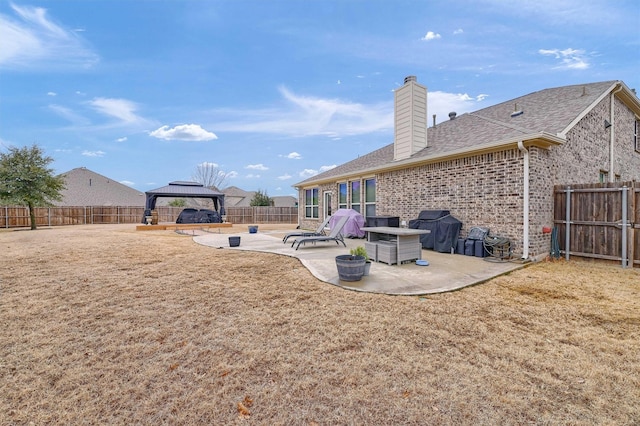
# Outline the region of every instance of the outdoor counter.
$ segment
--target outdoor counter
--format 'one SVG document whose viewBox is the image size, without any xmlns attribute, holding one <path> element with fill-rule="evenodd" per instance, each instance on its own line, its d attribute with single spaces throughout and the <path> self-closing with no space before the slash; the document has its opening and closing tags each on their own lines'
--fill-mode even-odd
<svg viewBox="0 0 640 426">
<path fill-rule="evenodd" d="M 420 240 L 420 235 L 431 233 L 429 230 L 388 227 L 385 226 L 381 227 L 363 227 L 361 229 L 367 232 L 367 241 L 364 246 L 371 260 L 392 264 L 400 264 L 405 261 L 411 261 L 421 259 L 422 246 Z"/>
</svg>

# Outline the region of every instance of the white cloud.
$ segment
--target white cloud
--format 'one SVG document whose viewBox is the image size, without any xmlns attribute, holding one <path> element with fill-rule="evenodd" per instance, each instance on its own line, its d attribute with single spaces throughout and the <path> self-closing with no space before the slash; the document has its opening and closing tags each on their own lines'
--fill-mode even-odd
<svg viewBox="0 0 640 426">
<path fill-rule="evenodd" d="M 282 180 L 287 180 L 292 178 L 292 176 L 288 174 L 283 174 L 285 175 L 278 176 L 277 179 Z"/>
<path fill-rule="evenodd" d="M 321 166 L 319 170 L 311 169 L 305 169 L 298 174 L 302 178 L 308 178 L 316 175 L 319 173 L 326 172 L 324 171 L 330 170 L 336 167 L 336 165 L 328 165 L 324 166 Z"/>
<path fill-rule="evenodd" d="M 383 103 L 366 105 L 337 99 L 331 99 L 297 95 L 285 87 L 280 87 L 279 91 L 286 102 L 285 107 L 277 109 L 255 110 L 213 110 L 214 115 L 224 118 L 215 124 L 219 131 L 278 134 L 298 137 L 322 135 L 332 137 L 348 135 L 359 135 L 382 131 L 393 131 L 393 104 L 392 100 Z"/>
<path fill-rule="evenodd" d="M 267 167 L 262 164 L 256 164 L 252 165 L 248 165 L 244 167 L 247 169 L 264 171 L 268 170 L 268 167 Z"/>
<path fill-rule="evenodd" d="M 302 159 L 302 157 L 299 153 L 295 152 L 292 152 L 288 154 L 287 153 L 286 158 L 291 159 L 298 159 L 296 160 Z"/>
<path fill-rule="evenodd" d="M 197 141 L 205 141 L 214 140 L 218 138 L 215 134 L 204 129 L 200 125 L 192 124 L 186 124 L 184 125 L 179 125 L 172 128 L 165 125 L 149 133 L 150 136 L 165 140 Z"/>
<path fill-rule="evenodd" d="M 236 171 L 232 171 L 227 173 L 226 172 L 226 177 L 232 179 L 230 178 L 234 178 L 238 177 L 238 173 Z"/>
<path fill-rule="evenodd" d="M 50 96 L 54 97 L 58 95 L 57 94 L 56 92 L 49 91 L 51 92 L 47 92 L 47 95 Z"/>
<path fill-rule="evenodd" d="M 318 174 L 318 171 L 314 169 L 305 169 L 299 173 L 299 176 L 302 178 L 306 178 L 314 176 Z"/>
<path fill-rule="evenodd" d="M 586 69 L 590 66 L 584 50 L 568 48 L 563 50 L 557 49 L 540 49 L 538 53 L 545 56 L 552 56 L 560 60 L 560 65 L 554 68 L 565 69 Z"/>
<path fill-rule="evenodd" d="M 421 40 L 429 41 L 442 38 L 441 37 L 441 35 L 437 33 L 431 32 L 433 31 L 428 31 L 425 36 L 422 37 Z"/>
<path fill-rule="evenodd" d="M 245 176 L 246 178 L 251 179 L 257 179 L 261 177 L 259 174 L 249 174 Z"/>
<path fill-rule="evenodd" d="M 438 91 L 428 92 L 428 121 L 430 126 L 432 123 L 432 115 L 436 114 L 436 121 L 440 122 L 448 120 L 448 116 L 449 112 L 455 112 L 459 115 L 468 112 L 474 111 L 482 107 L 477 104 L 480 103 L 490 95 L 483 94 L 473 97 L 466 93 L 450 93 Z"/>
<path fill-rule="evenodd" d="M 78 114 L 74 111 L 66 107 L 60 105 L 54 104 L 50 104 L 47 108 L 59 116 L 67 120 L 73 124 L 82 126 L 89 124 L 89 120 L 86 118 Z"/>
<path fill-rule="evenodd" d="M 128 138 L 126 137 L 122 137 L 115 140 L 118 142 L 124 142 L 128 140 Z"/>
<path fill-rule="evenodd" d="M 124 180 L 122 181 L 119 182 L 119 183 L 132 187 L 134 184 L 135 183 L 130 181 Z"/>
<path fill-rule="evenodd" d="M 104 156 L 105 152 L 99 150 L 97 151 L 90 151 L 84 150 L 81 155 L 89 157 L 100 157 Z"/>
<path fill-rule="evenodd" d="M 98 97 L 87 103 L 101 114 L 116 118 L 125 123 L 131 124 L 136 123 L 145 123 L 144 119 L 135 113 L 138 107 L 136 103 L 125 99 L 105 98 Z"/>
<path fill-rule="evenodd" d="M 10 4 L 15 16 L 0 15 L 0 38 L 3 42 L 0 52 L 0 66 L 15 69 L 37 69 L 42 68 L 48 71 L 53 67 L 76 67 L 83 68 L 90 67 L 98 62 L 98 57 L 78 34 L 55 23 L 47 15 L 47 10 L 43 8 Z"/>
<path fill-rule="evenodd" d="M 454 30 L 453 34 L 456 35 L 462 34 L 464 33 L 463 29 L 459 28 L 459 29 Z"/>
</svg>

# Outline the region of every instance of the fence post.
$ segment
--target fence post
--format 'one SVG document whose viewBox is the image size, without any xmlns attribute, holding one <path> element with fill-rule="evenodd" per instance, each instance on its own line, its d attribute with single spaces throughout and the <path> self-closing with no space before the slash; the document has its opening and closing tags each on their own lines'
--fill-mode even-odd
<svg viewBox="0 0 640 426">
<path fill-rule="evenodd" d="M 571 217 L 570 212 L 571 198 L 571 190 L 569 185 L 565 191 L 566 195 L 566 207 L 565 218 L 566 222 L 565 233 L 565 259 L 569 261 L 570 253 L 569 255 L 570 247 L 570 221 Z"/>
<path fill-rule="evenodd" d="M 622 187 L 622 228 L 621 226 L 622 234 L 621 243 L 622 247 L 621 250 L 622 264 L 622 268 L 627 268 L 628 264 L 627 247 L 627 233 L 628 219 L 627 214 L 628 192 L 628 188 L 626 185 Z"/>
</svg>

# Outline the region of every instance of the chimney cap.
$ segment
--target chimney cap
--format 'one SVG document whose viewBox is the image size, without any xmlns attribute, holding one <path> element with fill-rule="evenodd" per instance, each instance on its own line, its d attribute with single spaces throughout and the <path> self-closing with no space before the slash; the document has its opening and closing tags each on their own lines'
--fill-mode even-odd
<svg viewBox="0 0 640 426">
<path fill-rule="evenodd" d="M 457 114 L 455 111 L 453 111 L 448 114 L 450 120 L 452 120 L 456 118 Z"/>
<path fill-rule="evenodd" d="M 406 76 L 404 80 L 404 84 L 406 84 L 410 82 L 411 81 L 417 82 L 417 77 L 415 76 Z"/>
</svg>

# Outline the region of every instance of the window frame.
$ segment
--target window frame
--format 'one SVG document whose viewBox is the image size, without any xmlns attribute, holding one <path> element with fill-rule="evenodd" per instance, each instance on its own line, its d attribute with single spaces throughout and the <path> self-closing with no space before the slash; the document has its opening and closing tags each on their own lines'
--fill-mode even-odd
<svg viewBox="0 0 640 426">
<path fill-rule="evenodd" d="M 376 215 L 376 181 L 375 177 L 370 177 L 372 178 L 367 178 L 363 179 L 364 193 L 364 212 L 363 216 L 366 218 L 368 217 L 372 217 Z M 369 186 L 372 182 L 373 190 L 372 194 L 373 198 L 372 201 L 369 197 Z M 374 209 L 373 210 L 370 216 L 370 208 Z"/>
<path fill-rule="evenodd" d="M 305 211 L 304 215 L 305 219 L 319 219 L 319 188 L 315 188 L 305 189 L 305 193 L 304 202 Z"/>
<path fill-rule="evenodd" d="M 362 200 L 362 181 L 358 179 L 359 180 L 355 180 L 349 181 L 349 187 L 350 191 L 349 204 L 350 208 L 362 214 L 361 212 Z M 357 188 L 354 187 L 357 186 Z"/>
<path fill-rule="evenodd" d="M 609 172 L 605 170 L 600 170 L 599 175 L 599 183 L 607 183 L 609 180 Z"/>
<path fill-rule="evenodd" d="M 349 198 L 347 182 L 339 182 L 338 185 L 338 209 L 347 209 L 349 204 Z M 344 194 L 342 191 L 343 187 L 344 189 Z M 343 198 L 344 195 L 344 200 Z"/>
</svg>

